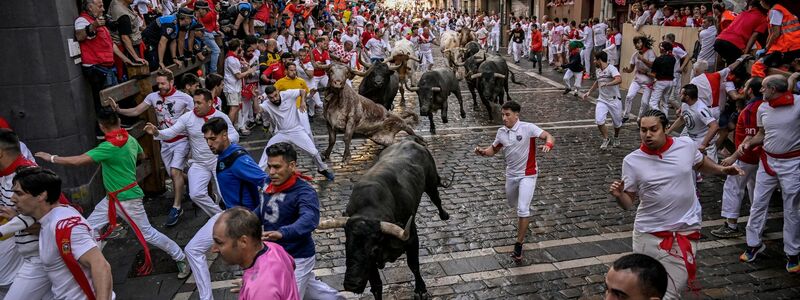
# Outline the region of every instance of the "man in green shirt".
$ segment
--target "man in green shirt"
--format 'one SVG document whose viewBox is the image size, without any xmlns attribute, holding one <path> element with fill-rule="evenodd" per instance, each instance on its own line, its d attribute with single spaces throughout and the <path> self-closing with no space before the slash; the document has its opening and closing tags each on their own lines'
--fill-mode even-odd
<svg viewBox="0 0 800 300">
<path fill-rule="evenodd" d="M 139 274 L 147 274 L 151 269 L 151 264 L 149 250 L 146 243 L 152 244 L 170 255 L 177 263 L 179 272 L 178 278 L 183 279 L 189 276 L 190 272 L 185 255 L 179 246 L 172 240 L 152 227 L 147 217 L 142 200 L 144 196 L 143 192 L 136 182 L 136 165 L 138 158 L 142 153 L 142 149 L 135 138 L 129 136 L 127 131 L 120 127 L 120 121 L 117 115 L 113 110 L 107 108 L 100 111 L 97 115 L 99 126 L 105 135 L 105 141 L 82 155 L 63 157 L 43 152 L 39 152 L 34 155 L 39 158 L 54 164 L 77 166 L 97 163 L 101 165 L 104 186 L 107 192 L 107 197 L 97 204 L 87 221 L 96 233 L 100 229 L 107 224 L 111 225 L 108 231 L 100 237 L 104 238 L 116 225 L 117 211 L 134 230 L 145 251 L 145 263 L 139 270 Z"/>
</svg>

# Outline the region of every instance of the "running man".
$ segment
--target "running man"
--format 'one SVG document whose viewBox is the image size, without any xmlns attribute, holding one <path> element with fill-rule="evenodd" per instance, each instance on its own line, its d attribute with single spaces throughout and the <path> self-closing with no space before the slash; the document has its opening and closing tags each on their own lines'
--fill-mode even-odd
<svg viewBox="0 0 800 300">
<path fill-rule="evenodd" d="M 328 170 L 328 167 L 323 160 L 313 141 L 302 125 L 300 118 L 300 114 L 304 114 L 307 108 L 306 103 L 306 90 L 302 89 L 297 89 L 282 91 L 279 92 L 272 84 L 265 87 L 265 95 L 260 96 L 262 99 L 266 97 L 269 101 L 264 101 L 260 106 L 261 110 L 267 112 L 275 127 L 275 135 L 271 137 L 266 146 L 259 162 L 259 166 L 263 169 L 267 169 L 267 149 L 272 145 L 282 142 L 287 142 L 293 144 L 307 153 L 312 157 L 317 167 L 318 172 L 324 176 L 330 181 L 334 181 L 334 176 L 333 172 Z M 298 97 L 300 106 L 298 109 L 296 105 Z"/>
<path fill-rule="evenodd" d="M 594 54 L 594 64 L 596 68 L 596 76 L 597 80 L 583 96 L 584 100 L 588 98 L 589 94 L 599 88 L 599 94 L 595 108 L 595 121 L 604 140 L 599 149 L 607 149 L 610 143 L 614 147 L 619 146 L 619 132 L 623 123 L 622 108 L 622 103 L 619 88 L 621 81 L 621 76 L 617 68 L 608 62 L 608 54 L 605 52 L 599 52 Z M 605 119 L 610 113 L 614 129 L 614 138 L 608 138 L 608 131 L 605 125 Z"/>
<path fill-rule="evenodd" d="M 622 168 L 622 179 L 614 181 L 610 186 L 609 193 L 615 197 L 619 206 L 626 210 L 633 209 L 637 199 L 639 203 L 636 211 L 632 241 L 633 252 L 651 256 L 663 264 L 672 279 L 669 283 L 665 299 L 680 299 L 685 289 L 693 286 L 697 269 L 696 258 L 701 226 L 701 206 L 695 190 L 695 171 L 711 174 L 726 175 L 743 175 L 743 171 L 737 166 L 723 167 L 703 156 L 689 137 L 672 138 L 666 134 L 668 119 L 663 112 L 656 110 L 648 110 L 639 120 L 641 147 L 624 157 Z M 673 246 L 664 250 L 660 245 L 668 243 Z"/>
<path fill-rule="evenodd" d="M 134 108 L 120 108 L 114 99 L 108 101 L 109 106 L 118 113 L 125 116 L 136 117 L 146 112 L 149 108 L 153 108 L 157 119 L 159 129 L 165 129 L 173 126 L 181 115 L 192 110 L 194 106 L 192 96 L 175 89 L 172 71 L 160 68 L 156 73 L 156 81 L 159 91 L 148 94 L 144 100 Z M 165 226 L 169 227 L 176 225 L 183 212 L 181 205 L 185 188 L 185 176 L 184 171 L 186 164 L 189 148 L 188 142 L 185 135 L 180 135 L 172 139 L 161 141 L 161 153 L 162 161 L 173 182 L 174 200 L 169 212 Z M 184 78 L 193 74 L 187 73 Z"/>
<path fill-rule="evenodd" d="M 535 143 L 537 138 L 547 142 L 541 147 L 541 151 L 547 153 L 554 147 L 555 140 L 552 135 L 532 123 L 524 122 L 519 120 L 519 115 L 521 108 L 519 104 L 513 101 L 503 103 L 502 110 L 503 122 L 505 126 L 498 129 L 496 137 L 492 145 L 484 148 L 478 146 L 474 150 L 477 155 L 484 156 L 493 156 L 502 150 L 504 154 L 506 163 L 506 182 L 505 186 L 508 205 L 513 208 L 517 207 L 518 225 L 516 241 L 512 258 L 519 263 L 522 259 L 522 248 L 528 228 L 531 211 L 530 204 L 533 198 L 538 172 L 536 161 Z"/>
<path fill-rule="evenodd" d="M 108 230 L 99 237 L 102 241 L 117 225 L 117 215 L 121 216 L 131 227 L 144 250 L 145 262 L 137 272 L 141 275 L 149 274 L 152 268 L 148 243 L 154 245 L 168 254 L 176 262 L 179 271 L 178 278 L 182 279 L 188 277 L 190 272 L 184 253 L 178 245 L 168 237 L 154 228 L 149 221 L 143 203 L 144 194 L 136 181 L 136 164 L 139 156 L 143 154 L 143 150 L 135 138 L 130 137 L 126 129 L 120 127 L 120 121 L 118 115 L 109 108 L 105 108 L 98 113 L 97 117 L 100 128 L 105 134 L 105 141 L 86 153 L 76 156 L 63 157 L 39 151 L 35 156 L 53 164 L 72 166 L 79 166 L 97 163 L 101 165 L 103 183 L 107 193 L 106 197 L 96 205 L 93 211 L 86 221 L 95 233 L 99 232 L 104 225 L 109 224 Z M 40 244 L 41 248 L 49 245 Z"/>
<path fill-rule="evenodd" d="M 61 195 L 61 180 L 54 172 L 38 167 L 30 167 L 19 171 L 13 181 L 13 193 L 12 200 L 21 214 L 27 215 L 39 220 L 41 227 L 39 234 L 39 252 L 43 267 L 52 285 L 51 292 L 60 299 L 88 299 L 107 300 L 115 298 L 112 289 L 113 283 L 110 265 L 103 255 L 94 238 L 87 221 L 74 208 L 61 205 L 58 200 Z"/>
</svg>

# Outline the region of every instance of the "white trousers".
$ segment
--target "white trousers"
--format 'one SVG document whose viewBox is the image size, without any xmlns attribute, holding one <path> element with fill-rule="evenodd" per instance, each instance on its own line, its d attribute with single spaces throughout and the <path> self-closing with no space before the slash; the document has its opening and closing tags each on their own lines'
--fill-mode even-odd
<svg viewBox="0 0 800 300">
<path fill-rule="evenodd" d="M 316 260 L 315 255 L 307 258 L 295 258 L 295 268 L 294 272 L 300 299 L 318 300 L 339 299 L 343 299 L 343 297 L 339 297 L 337 291 L 315 277 L 313 270 Z"/>
<path fill-rule="evenodd" d="M 520 59 L 520 55 L 522 54 L 523 46 L 521 43 L 512 42 L 511 45 L 510 50 L 512 53 L 513 58 L 515 62 L 518 62 Z"/>
<path fill-rule="evenodd" d="M 286 142 L 294 145 L 301 150 L 309 154 L 313 159 L 318 170 L 326 170 L 328 167 L 323 160 L 313 141 L 306 132 L 305 130 L 294 130 L 287 132 L 280 131 L 270 138 L 267 145 L 264 149 L 259 162 L 259 167 L 263 170 L 267 170 L 267 156 L 266 149 L 270 146 L 280 142 Z"/>
<path fill-rule="evenodd" d="M 642 97 L 640 101 L 640 107 L 638 116 L 642 116 L 649 106 L 649 100 L 653 89 L 644 84 L 632 81 L 628 90 L 626 97 L 625 105 L 625 109 L 622 115 L 626 116 L 630 113 L 632 104 L 634 99 L 637 95 L 640 89 L 642 90 Z"/>
<path fill-rule="evenodd" d="M 195 162 L 191 163 L 187 173 L 188 173 L 188 179 L 189 195 L 192 201 L 209 216 L 212 216 L 222 211 L 218 204 L 214 202 L 214 201 L 208 192 L 209 185 L 212 180 L 216 181 L 215 177 L 216 167 L 216 160 L 212 163 L 203 163 Z"/>
<path fill-rule="evenodd" d="M 748 195 L 752 204 L 754 197 L 755 178 L 758 168 L 758 164 L 750 164 L 738 160 L 734 163 L 741 168 L 746 174 L 742 176 L 727 176 L 723 189 L 722 201 L 721 216 L 725 218 L 738 218 L 740 215 L 740 211 L 742 200 L 744 196 L 745 188 L 747 188 Z"/>
<path fill-rule="evenodd" d="M 563 79 L 567 88 L 571 90 L 580 90 L 582 82 L 582 80 L 583 72 L 574 72 L 567 68 L 565 73 L 563 77 Z M 574 84 L 570 83 L 574 77 Z"/>
<path fill-rule="evenodd" d="M 420 66 L 422 70 L 427 70 L 427 66 L 433 66 L 434 62 L 432 54 L 432 51 L 428 50 L 430 51 L 420 51 L 419 53 L 421 57 L 421 62 Z"/>
<path fill-rule="evenodd" d="M 241 109 L 239 111 L 239 116 L 237 119 L 237 124 L 234 124 L 236 128 L 240 129 L 245 128 L 248 121 L 255 121 L 253 107 L 253 103 L 252 99 L 247 99 L 242 97 L 241 105 Z"/>
<path fill-rule="evenodd" d="M 0 241 L 0 286 L 9 286 L 13 282 L 17 272 L 23 265 L 23 258 L 16 249 L 15 238 L 11 237 L 7 239 Z M 2 296 L 2 291 L 0 291 L 0 296 Z"/>
<path fill-rule="evenodd" d="M 9 288 L 4 297 L 9 300 L 24 299 L 38 300 L 39 299 L 47 300 L 54 299 L 51 289 L 51 283 L 43 266 L 39 256 L 33 256 L 24 259 L 22 266 L 19 270 L 13 284 Z"/>
<path fill-rule="evenodd" d="M 533 198 L 536 185 L 537 175 L 530 176 L 515 178 L 507 178 L 505 186 L 507 203 L 512 208 L 517 208 L 517 217 L 529 217 L 531 214 L 531 209 L 530 205 Z"/>
<path fill-rule="evenodd" d="M 299 115 L 299 120 L 300 124 L 303 128 L 307 135 L 313 140 L 313 134 L 310 126 L 310 122 L 308 112 L 300 112 L 298 109 L 297 111 Z"/>
<path fill-rule="evenodd" d="M 673 85 L 673 81 L 660 80 L 662 81 L 656 81 L 654 84 L 653 90 L 649 99 L 649 109 L 654 109 L 662 111 L 668 117 L 669 108 L 667 102 L 669 95 L 668 93 L 670 92 Z"/>
<path fill-rule="evenodd" d="M 598 99 L 595 109 L 595 120 L 597 125 L 605 125 L 606 117 L 610 114 L 614 128 L 620 128 L 622 125 L 622 111 L 621 102 L 619 99 L 607 100 L 602 100 Z"/>
<path fill-rule="evenodd" d="M 321 98 L 319 89 L 323 88 L 328 86 L 328 82 L 329 78 L 326 74 L 322 76 L 314 76 L 311 81 L 309 89 L 317 89 L 317 91 L 312 98 L 313 102 L 309 103 L 314 105 L 308 105 L 308 112 L 310 116 L 313 116 L 315 111 L 315 107 L 323 108 L 323 103 Z"/>
<path fill-rule="evenodd" d="M 194 236 L 185 247 L 185 253 L 195 281 L 199 295 L 199 299 L 204 300 L 211 300 L 213 297 L 209 267 L 206 258 L 205 254 L 211 249 L 213 241 L 213 227 L 216 221 L 222 213 L 217 213 L 210 218 L 195 234 Z"/>
<path fill-rule="evenodd" d="M 500 36 L 499 32 L 490 32 L 489 35 L 489 49 L 496 52 L 499 51 L 500 45 Z"/>
<path fill-rule="evenodd" d="M 773 158 L 768 156 L 767 160 L 770 166 L 775 172 L 777 176 L 773 177 L 765 172 L 763 165 L 759 164 L 754 191 L 754 197 L 746 230 L 747 245 L 751 247 L 755 247 L 761 244 L 761 237 L 766 221 L 767 210 L 771 196 L 776 187 L 780 186 L 782 192 L 784 220 L 783 230 L 784 252 L 788 255 L 796 255 L 800 253 L 800 214 L 798 210 L 800 206 L 800 158 L 782 159 Z"/>
<path fill-rule="evenodd" d="M 127 219 L 122 211 L 123 207 L 127 214 L 133 221 L 140 230 L 146 242 L 166 252 L 173 260 L 178 261 L 185 259 L 185 255 L 179 246 L 172 240 L 165 235 L 154 228 L 149 221 L 141 199 L 131 199 L 133 200 L 120 201 L 117 205 L 117 216 L 129 224 L 131 220 Z M 108 198 L 106 197 L 97 204 L 91 214 L 87 219 L 88 224 L 93 230 L 96 235 L 108 222 Z"/>
<path fill-rule="evenodd" d="M 680 99 L 678 95 L 680 90 L 682 86 L 682 73 L 675 72 L 674 75 L 673 84 L 669 94 L 668 102 L 669 101 L 680 103 Z"/>
<path fill-rule="evenodd" d="M 526 38 L 524 39 L 523 46 L 523 54 L 525 57 L 529 57 L 531 48 L 531 41 L 530 34 L 526 34 Z"/>
<path fill-rule="evenodd" d="M 684 262 L 682 258 L 669 255 L 672 253 L 681 256 L 681 251 L 677 242 L 673 241 L 672 249 L 668 252 L 660 248 L 659 245 L 662 239 L 648 233 L 639 232 L 634 230 L 632 234 L 632 252 L 647 255 L 659 261 L 665 268 L 669 276 L 668 285 L 664 300 L 682 299 L 682 293 L 686 290 L 687 286 L 688 273 Z M 698 251 L 698 241 L 691 240 L 692 252 L 696 262 Z M 688 234 L 692 232 L 681 232 L 684 234 Z"/>
<path fill-rule="evenodd" d="M 588 71 L 592 69 L 592 63 L 591 65 L 592 57 L 592 47 L 587 47 L 583 49 L 582 49 L 580 53 L 581 58 L 584 66 L 584 69 Z"/>
</svg>

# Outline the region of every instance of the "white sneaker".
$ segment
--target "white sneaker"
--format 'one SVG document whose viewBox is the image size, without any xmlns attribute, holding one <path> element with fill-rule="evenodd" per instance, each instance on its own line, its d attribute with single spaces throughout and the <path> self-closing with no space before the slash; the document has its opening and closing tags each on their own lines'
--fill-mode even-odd
<svg viewBox="0 0 800 300">
<path fill-rule="evenodd" d="M 613 138 L 613 144 L 612 142 L 613 147 L 618 147 L 620 146 L 620 142 L 618 138 Z"/>
<path fill-rule="evenodd" d="M 606 140 L 605 138 L 602 144 L 601 143 L 600 149 L 607 149 L 610 141 L 610 138 L 606 138 Z"/>
</svg>

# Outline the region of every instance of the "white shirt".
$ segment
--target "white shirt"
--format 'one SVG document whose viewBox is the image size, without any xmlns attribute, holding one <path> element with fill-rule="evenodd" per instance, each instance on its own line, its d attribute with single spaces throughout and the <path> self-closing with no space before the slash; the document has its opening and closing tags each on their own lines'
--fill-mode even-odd
<svg viewBox="0 0 800 300">
<path fill-rule="evenodd" d="M 624 190 L 637 194 L 640 202 L 637 209 L 634 225 L 634 230 L 646 233 L 665 231 L 681 231 L 698 230 L 701 226 L 701 207 L 696 195 L 694 166 L 702 161 L 704 157 L 697 149 L 694 142 L 688 137 L 672 138 L 673 143 L 661 156 L 648 154 L 638 149 L 629 154 L 624 158 L 622 168 L 622 179 L 625 185 Z"/>
<path fill-rule="evenodd" d="M 356 22 L 356 26 L 363 27 L 366 20 L 362 15 L 357 15 L 352 19 Z"/>
<path fill-rule="evenodd" d="M 608 25 L 604 23 L 599 23 L 592 26 L 592 30 L 594 34 L 594 39 L 593 41 L 595 46 L 600 46 L 605 45 L 607 38 L 605 34 L 605 32 L 608 27 Z"/>
<path fill-rule="evenodd" d="M 708 131 L 710 124 L 716 121 L 710 110 L 703 101 L 698 100 L 692 105 L 685 103 L 681 103 L 681 116 L 684 121 L 684 127 L 682 135 L 690 137 L 693 140 L 699 145 L 705 137 Z"/>
<path fill-rule="evenodd" d="M 154 92 L 147 95 L 143 101 L 155 110 L 158 122 L 157 127 L 160 129 L 165 129 L 172 126 L 181 115 L 192 110 L 194 106 L 193 98 L 187 94 L 181 91 L 175 91 L 175 93 L 165 98 L 161 97 L 158 92 Z"/>
<path fill-rule="evenodd" d="M 592 28 L 593 27 L 585 26 L 583 30 L 582 34 L 584 38 L 584 43 L 585 47 L 590 49 L 595 46 L 594 45 L 594 38 Z"/>
<path fill-rule="evenodd" d="M 528 176 L 535 176 L 538 172 L 538 168 L 536 165 L 536 139 L 539 138 L 544 131 L 539 127 L 532 123 L 519 121 L 510 129 L 504 126 L 500 127 L 497 132 L 496 137 L 492 145 L 495 148 L 501 148 L 504 154 L 506 163 L 506 178 L 518 178 Z"/>
<path fill-rule="evenodd" d="M 297 109 L 296 102 L 297 98 L 300 97 L 300 89 L 294 89 L 278 92 L 282 102 L 278 105 L 273 104 L 270 100 L 264 101 L 260 104 L 261 108 L 269 114 L 270 118 L 274 121 L 276 132 L 285 132 L 304 131 L 299 118 L 299 110 Z"/>
<path fill-rule="evenodd" d="M 226 93 L 240 93 L 242 90 L 242 79 L 235 77 L 235 74 L 238 74 L 242 72 L 242 66 L 238 58 L 234 56 L 228 56 L 224 62 L 224 74 L 223 91 Z"/>
<path fill-rule="evenodd" d="M 800 150 L 800 96 L 794 94 L 794 104 L 790 106 L 782 106 L 775 109 L 767 103 L 760 104 L 757 114 L 757 127 L 764 127 L 765 133 L 763 149 L 768 153 L 781 154 L 797 150 Z"/>
<path fill-rule="evenodd" d="M 491 33 L 499 33 L 500 31 L 500 25 L 499 21 L 495 20 L 492 20 L 490 23 L 491 29 Z"/>
<path fill-rule="evenodd" d="M 345 42 L 347 41 L 351 41 L 353 45 L 354 48 L 358 45 L 359 41 L 359 39 L 356 34 L 355 32 L 353 35 L 342 34 L 341 38 L 341 42 L 344 47 Z"/>
<path fill-rule="evenodd" d="M 651 70 L 645 63 L 639 60 L 638 56 L 639 52 L 635 51 L 631 57 L 630 64 L 634 65 L 634 79 L 637 83 L 642 84 L 648 84 L 652 82 L 653 78 L 647 75 Z M 652 49 L 648 49 L 643 55 L 646 60 L 652 63 L 656 57 L 655 53 Z"/>
<path fill-rule="evenodd" d="M 613 101 L 620 101 L 621 98 L 620 94 L 619 85 L 614 85 L 612 86 L 603 86 L 599 87 L 599 94 L 598 101 L 610 102 Z M 601 69 L 596 70 L 596 73 L 598 85 L 612 82 L 616 76 L 621 76 L 617 68 L 613 65 L 609 63 L 605 69 L 599 70 Z"/>
<path fill-rule="evenodd" d="M 715 63 L 716 59 L 716 53 L 714 49 L 714 44 L 717 37 L 717 31 L 716 26 L 709 26 L 708 28 L 704 29 L 699 32 L 700 47 L 700 51 L 698 55 L 698 60 L 705 60 L 711 64 Z"/>
<path fill-rule="evenodd" d="M 74 209 L 70 207 L 61 206 L 57 206 L 45 215 L 40 220 L 41 225 L 39 249 L 43 267 L 52 285 L 51 290 L 57 299 L 68 300 L 82 300 L 87 298 L 81 288 L 70 272 L 59 253 L 60 246 L 56 242 L 55 232 L 57 223 L 62 220 L 73 217 L 79 217 L 81 223 L 87 226 L 80 225 L 73 227 L 70 236 L 70 249 L 74 258 L 78 260 L 87 252 L 98 246 L 90 231 L 86 220 Z M 79 264 L 90 285 L 93 285 L 92 279 L 91 270 Z M 112 292 L 112 299 L 115 297 Z"/>
<path fill-rule="evenodd" d="M 213 114 L 205 118 L 199 117 L 193 112 L 184 114 L 178 118 L 174 125 L 166 129 L 159 130 L 159 135 L 154 139 L 161 140 L 169 140 L 179 135 L 184 135 L 188 136 L 191 153 L 190 163 L 201 163 L 207 166 L 212 166 L 216 165 L 217 156 L 211 151 L 205 139 L 202 131 L 202 127 L 208 119 L 215 117 L 220 117 L 227 123 L 228 129 L 228 136 L 232 143 L 238 143 L 239 135 L 227 115 L 217 109 Z"/>
<path fill-rule="evenodd" d="M 674 71 L 676 75 L 677 76 L 681 71 L 681 67 L 682 63 L 681 59 L 687 55 L 686 51 L 679 47 L 673 47 L 672 53 L 676 59 Z"/>
<path fill-rule="evenodd" d="M 1 226 L 3 234 L 15 232 L 15 238 L 0 242 L 1 243 L 10 243 L 10 249 L 16 247 L 16 251 L 12 250 L 7 257 L 4 253 L 0 255 L 0 259 L 6 260 L 13 260 L 18 258 L 17 253 L 22 257 L 26 257 L 38 256 L 38 235 L 31 235 L 23 230 L 34 224 L 37 221 L 32 217 L 20 214 L 19 214 Z M 0 206 L 15 208 L 16 206 L 11 200 L 13 193 L 13 181 L 16 171 L 8 175 L 0 177 Z M 13 273 L 10 277 L 2 276 L 2 272 L 16 272 L 16 269 L 12 268 L 6 269 L 0 269 L 0 279 L 5 278 L 14 278 Z M 13 264 L 13 262 L 4 262 L 1 264 Z"/>
<path fill-rule="evenodd" d="M 712 87 L 705 72 L 691 79 L 690 83 L 696 85 L 698 89 L 698 99 L 703 102 L 709 107 L 721 107 L 724 108 L 727 100 L 727 89 L 725 86 L 726 79 L 731 70 L 727 67 L 717 72 L 720 74 L 720 85 L 718 99 L 718 106 L 713 105 Z"/>
<path fill-rule="evenodd" d="M 289 52 L 289 48 L 292 43 L 293 39 L 291 35 L 288 37 L 284 37 L 283 35 L 279 35 L 276 40 L 277 44 L 277 52 L 280 53 L 284 53 Z"/>
<path fill-rule="evenodd" d="M 366 43 L 365 47 L 369 52 L 370 58 L 385 58 L 385 51 L 389 51 L 388 46 L 384 41 L 373 37 Z"/>
</svg>

